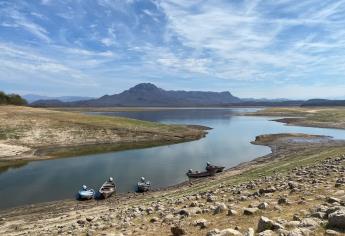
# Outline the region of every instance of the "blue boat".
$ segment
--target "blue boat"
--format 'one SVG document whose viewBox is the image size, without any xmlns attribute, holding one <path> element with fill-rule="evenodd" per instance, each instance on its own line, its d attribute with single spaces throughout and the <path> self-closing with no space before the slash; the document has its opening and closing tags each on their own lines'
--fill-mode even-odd
<svg viewBox="0 0 345 236">
<path fill-rule="evenodd" d="M 92 189 L 88 189 L 86 185 L 83 185 L 81 190 L 78 191 L 78 198 L 81 200 L 88 200 L 93 198 L 95 194 L 95 191 Z"/>
</svg>

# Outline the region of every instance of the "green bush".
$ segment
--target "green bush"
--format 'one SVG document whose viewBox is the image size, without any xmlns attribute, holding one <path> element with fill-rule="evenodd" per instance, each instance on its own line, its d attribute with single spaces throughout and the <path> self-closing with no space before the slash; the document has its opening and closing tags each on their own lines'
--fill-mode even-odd
<svg viewBox="0 0 345 236">
<path fill-rule="evenodd" d="M 27 105 L 27 101 L 20 96 L 21 95 L 13 94 L 5 94 L 4 92 L 0 91 L 0 105 L 18 105 L 20 106 Z"/>
</svg>

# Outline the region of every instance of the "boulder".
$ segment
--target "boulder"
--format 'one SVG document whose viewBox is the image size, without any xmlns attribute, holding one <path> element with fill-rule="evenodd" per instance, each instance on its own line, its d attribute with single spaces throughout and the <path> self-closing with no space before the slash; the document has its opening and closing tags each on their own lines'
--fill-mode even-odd
<svg viewBox="0 0 345 236">
<path fill-rule="evenodd" d="M 227 206 L 223 203 L 219 203 L 215 209 L 214 212 L 214 214 L 217 214 L 225 212 L 227 210 L 228 210 Z"/>
<path fill-rule="evenodd" d="M 244 208 L 243 210 L 243 214 L 246 215 L 252 215 L 256 213 L 259 209 L 257 208 Z"/>
<path fill-rule="evenodd" d="M 177 236 L 186 235 L 186 231 L 182 228 L 180 227 L 182 226 L 176 226 L 178 225 L 171 227 L 171 234 L 172 232 L 173 236 Z"/>
<path fill-rule="evenodd" d="M 265 202 L 263 202 L 259 204 L 258 207 L 260 209 L 267 209 L 269 205 L 269 204 Z"/>
<path fill-rule="evenodd" d="M 219 236 L 242 236 L 242 233 L 234 229 L 228 228 L 229 229 L 225 229 L 221 231 L 220 232 Z"/>
<path fill-rule="evenodd" d="M 343 209 L 336 211 L 328 215 L 328 225 L 329 227 L 333 227 L 338 228 L 344 230 L 345 228 L 345 210 Z"/>
<path fill-rule="evenodd" d="M 198 226 L 202 229 L 207 228 L 209 224 L 207 220 L 203 219 L 197 219 L 199 220 L 195 220 L 193 223 L 194 226 Z"/>
</svg>

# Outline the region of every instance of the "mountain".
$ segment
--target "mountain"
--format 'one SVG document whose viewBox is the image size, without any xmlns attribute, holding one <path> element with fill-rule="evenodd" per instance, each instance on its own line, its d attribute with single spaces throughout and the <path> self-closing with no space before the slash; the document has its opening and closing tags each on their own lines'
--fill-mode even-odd
<svg viewBox="0 0 345 236">
<path fill-rule="evenodd" d="M 62 104 L 51 104 L 53 106 L 62 106 L 85 107 L 101 107 L 124 106 L 136 106 L 140 107 L 149 106 L 156 106 L 154 107 L 163 106 L 177 107 L 194 106 L 222 106 L 241 102 L 241 100 L 233 95 L 229 92 L 215 92 L 193 91 L 171 91 L 162 89 L 150 83 L 142 83 L 120 93 L 112 95 L 106 95 L 96 99 L 74 102 L 66 102 Z M 33 104 L 35 106 L 47 106 L 51 105 L 40 101 Z"/>
<path fill-rule="evenodd" d="M 301 104 L 302 107 L 313 106 L 345 106 L 345 100 L 337 100 L 319 99 L 310 99 Z"/>
<path fill-rule="evenodd" d="M 31 103 L 42 100 L 58 100 L 62 102 L 71 102 L 87 100 L 94 99 L 91 97 L 71 96 L 67 96 L 53 97 L 39 95 L 33 94 L 29 94 L 21 96 L 26 99 L 29 103 Z"/>
</svg>

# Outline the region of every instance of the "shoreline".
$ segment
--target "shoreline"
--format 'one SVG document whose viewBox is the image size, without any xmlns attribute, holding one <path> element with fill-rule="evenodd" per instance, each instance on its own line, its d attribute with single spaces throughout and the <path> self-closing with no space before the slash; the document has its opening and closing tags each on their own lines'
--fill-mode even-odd
<svg viewBox="0 0 345 236">
<path fill-rule="evenodd" d="M 287 134 L 267 135 L 260 135 L 252 144 L 270 146 L 272 153 L 255 159 L 251 161 L 245 162 L 228 169 L 222 173 L 212 177 L 195 181 L 182 183 L 143 194 L 135 193 L 130 193 L 118 194 L 108 199 L 100 201 L 94 200 L 81 202 L 71 199 L 29 205 L 0 210 L 0 233 L 14 235 L 25 232 L 32 232 L 41 233 L 46 231 L 53 232 L 56 225 L 65 225 L 62 227 L 69 227 L 75 223 L 80 216 L 97 218 L 105 212 L 121 212 L 125 209 L 131 209 L 136 206 L 140 206 L 154 204 L 158 201 L 161 204 L 168 204 L 171 199 L 179 199 L 187 196 L 205 192 L 213 192 L 221 186 L 234 185 L 254 180 L 263 176 L 268 176 L 273 175 L 278 172 L 283 175 L 298 166 L 303 166 L 315 163 L 334 155 L 345 154 L 345 141 L 337 141 L 329 139 L 324 136 L 285 133 Z M 13 224 L 17 226 L 18 222 L 25 223 L 25 227 L 13 231 Z M 75 228 L 78 235 L 87 230 L 83 228 Z M 290 155 L 291 151 L 297 155 L 302 155 L 303 159 Z M 295 141 L 296 138 L 308 140 L 305 142 Z M 42 228 L 38 228 L 35 232 L 34 228 L 42 223 Z M 321 142 L 309 142 L 314 139 L 321 140 Z M 308 156 L 314 156 L 317 152 L 318 158 L 315 159 Z"/>
<path fill-rule="evenodd" d="M 143 121 L 120 117 L 114 117 L 87 115 L 81 113 L 54 111 L 46 109 L 10 106 L 3 106 L 0 115 L 0 171 L 27 163 L 31 161 L 52 159 L 106 152 L 159 146 L 169 144 L 174 144 L 197 140 L 205 137 L 211 128 L 199 125 L 168 125 L 159 123 Z"/>
</svg>

